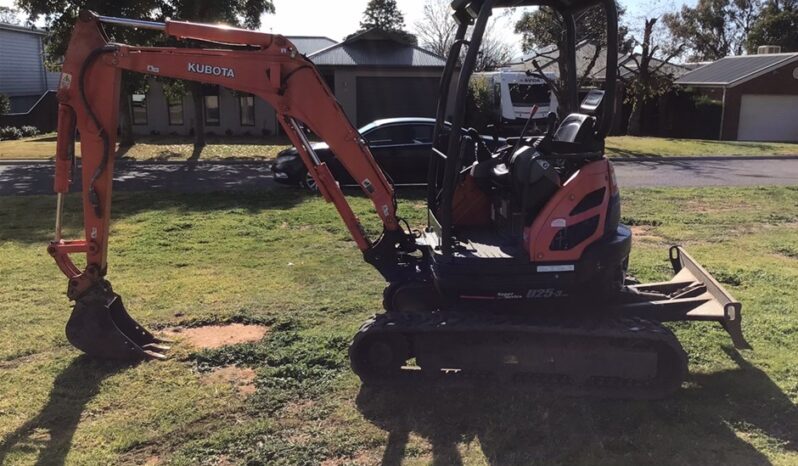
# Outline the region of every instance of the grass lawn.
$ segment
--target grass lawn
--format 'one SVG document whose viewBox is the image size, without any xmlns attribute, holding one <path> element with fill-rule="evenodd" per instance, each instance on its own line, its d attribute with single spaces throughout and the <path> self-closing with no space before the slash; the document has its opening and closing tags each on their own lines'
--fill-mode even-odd
<svg viewBox="0 0 798 466">
<path fill-rule="evenodd" d="M 206 145 L 199 156 L 201 160 L 267 160 L 276 157 L 279 152 L 289 146 L 290 142 L 284 137 L 246 137 L 206 136 Z M 140 136 L 133 147 L 119 149 L 118 157 L 129 160 L 148 161 L 187 160 L 192 157 L 194 150 L 192 138 L 173 136 Z M 54 133 L 44 135 L 12 141 L 0 141 L 0 160 L 20 159 L 39 160 L 49 160 L 55 157 L 56 138 Z M 80 154 L 80 144 L 76 142 L 76 153 Z"/>
<path fill-rule="evenodd" d="M 631 270 L 641 280 L 668 279 L 667 245 L 680 242 L 743 302 L 744 331 L 755 350 L 737 353 L 717 324 L 675 324 L 674 328 L 690 355 L 690 378 L 674 399 L 652 402 L 585 400 L 503 390 L 493 392 L 424 388 L 380 391 L 362 388 L 347 366 L 347 344 L 361 322 L 380 308 L 382 281 L 376 272 L 366 265 L 331 207 L 319 198 L 286 188 L 267 192 L 175 195 L 123 193 L 116 194 L 109 277 L 135 317 L 153 329 L 181 323 L 252 322 L 271 326 L 264 341 L 198 352 L 179 342 L 169 360 L 124 367 L 88 360 L 68 345 L 62 331 L 70 310 L 64 293 L 66 282 L 44 250 L 52 229 L 53 197 L 2 197 L 0 206 L 0 464 L 136 464 L 386 464 L 567 465 L 798 464 L 798 225 L 798 187 L 786 188 L 676 189 L 626 190 L 624 219 L 637 230 Z M 225 382 L 207 383 L 202 373 L 230 363 L 256 369 L 256 393 L 244 398 Z M 423 194 L 403 191 L 400 212 L 418 226 L 424 216 Z M 353 198 L 354 208 L 371 232 L 378 227 L 364 198 Z M 78 227 L 77 198 L 68 198 L 67 231 L 74 235 Z"/>
<path fill-rule="evenodd" d="M 681 139 L 626 136 L 608 137 L 606 144 L 607 154 L 612 157 L 651 157 L 696 156 L 765 156 L 798 155 L 798 143 L 749 142 Z"/>
<path fill-rule="evenodd" d="M 798 144 L 784 143 L 768 143 L 675 139 L 625 136 L 607 138 L 607 154 L 612 157 L 716 156 L 720 155 L 743 156 L 761 156 L 798 155 Z M 200 154 L 200 160 L 270 160 L 291 143 L 287 139 L 279 137 L 258 138 L 254 137 L 237 137 L 207 136 L 207 145 Z M 134 146 L 120 150 L 118 156 L 142 161 L 187 160 L 193 155 L 193 143 L 189 137 L 163 136 L 137 137 L 137 142 Z M 48 160 L 55 156 L 55 134 L 48 134 L 15 141 L 0 141 L 0 160 L 17 159 Z"/>
</svg>

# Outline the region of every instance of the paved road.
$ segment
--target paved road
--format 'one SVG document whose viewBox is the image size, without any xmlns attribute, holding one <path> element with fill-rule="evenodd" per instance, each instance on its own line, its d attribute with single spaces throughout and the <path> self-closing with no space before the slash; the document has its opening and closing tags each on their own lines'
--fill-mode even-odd
<svg viewBox="0 0 798 466">
<path fill-rule="evenodd" d="M 644 161 L 618 161 L 615 165 L 619 184 L 623 187 L 659 186 L 663 187 L 781 185 L 798 185 L 798 160 L 736 160 Z M 182 164 L 129 164 L 117 165 L 114 188 L 118 191 L 208 192 L 217 191 L 267 189 L 275 187 L 268 166 L 262 163 L 242 164 L 209 164 L 201 163 L 193 167 Z M 52 166 L 48 164 L 0 165 L 0 195 L 52 194 Z"/>
</svg>

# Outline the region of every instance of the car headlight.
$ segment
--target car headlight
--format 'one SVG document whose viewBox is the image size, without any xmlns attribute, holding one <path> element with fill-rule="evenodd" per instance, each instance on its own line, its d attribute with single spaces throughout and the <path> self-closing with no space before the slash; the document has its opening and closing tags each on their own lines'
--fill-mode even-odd
<svg viewBox="0 0 798 466">
<path fill-rule="evenodd" d="M 286 179 L 290 176 L 288 174 L 283 172 L 275 171 L 274 173 L 274 177 L 277 179 Z"/>
</svg>

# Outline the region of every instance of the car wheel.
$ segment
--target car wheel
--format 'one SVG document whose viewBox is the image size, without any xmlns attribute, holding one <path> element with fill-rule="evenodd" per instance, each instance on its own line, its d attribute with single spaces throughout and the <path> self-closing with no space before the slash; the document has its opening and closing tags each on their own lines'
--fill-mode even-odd
<svg viewBox="0 0 798 466">
<path fill-rule="evenodd" d="M 309 172 L 306 170 L 304 176 L 300 182 L 301 186 L 311 191 L 312 192 L 317 193 L 319 190 L 318 186 L 315 180 Z"/>
</svg>

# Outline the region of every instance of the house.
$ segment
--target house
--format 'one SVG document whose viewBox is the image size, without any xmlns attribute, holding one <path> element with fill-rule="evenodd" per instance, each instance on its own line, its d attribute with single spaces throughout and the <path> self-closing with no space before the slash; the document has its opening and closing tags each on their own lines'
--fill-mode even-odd
<svg viewBox="0 0 798 466">
<path fill-rule="evenodd" d="M 603 87 L 606 76 L 607 49 L 603 47 L 597 51 L 595 45 L 587 41 L 582 41 L 576 45 L 576 71 L 579 79 L 585 78 L 579 91 L 580 98 L 591 88 Z M 641 60 L 641 54 L 636 52 L 618 54 L 618 77 L 615 107 L 616 113 L 611 130 L 611 134 L 625 134 L 632 106 L 627 102 L 627 85 L 638 73 L 638 65 Z M 673 129 L 672 121 L 676 118 L 671 109 L 671 102 L 676 96 L 668 94 L 657 99 L 647 102 L 643 112 L 645 133 L 662 136 L 669 136 Z M 559 50 L 554 46 L 549 46 L 517 63 L 509 67 L 514 70 L 536 70 L 533 60 L 537 60 L 537 65 L 541 70 L 559 75 Z M 673 79 L 680 77 L 690 71 L 689 66 L 673 63 L 666 63 L 656 58 L 651 58 L 650 69 L 655 71 L 660 75 L 666 75 Z"/>
<path fill-rule="evenodd" d="M 299 51 L 313 61 L 352 122 L 359 126 L 379 118 L 398 116 L 434 116 L 440 77 L 445 63 L 444 59 L 409 42 L 402 36 L 374 29 L 351 36 L 341 43 L 325 37 L 287 37 Z M 218 134 L 261 135 L 277 134 L 281 131 L 274 110 L 261 99 L 216 86 L 207 86 L 203 101 L 206 132 Z M 168 103 L 159 82 L 153 80 L 147 94 L 130 95 L 134 134 L 189 134 L 193 127 L 193 102 L 189 95 Z"/>
<path fill-rule="evenodd" d="M 776 141 L 798 141 L 798 53 L 764 53 L 753 55 L 727 57 L 698 68 L 686 74 L 676 81 L 677 85 L 694 90 L 710 99 L 718 101 L 722 106 L 718 138 L 724 140 Z"/>
<path fill-rule="evenodd" d="M 14 25 L 0 23 L 0 93 L 8 96 L 11 103 L 11 113 L 21 113 L 28 112 L 47 91 L 56 88 L 60 74 L 47 71 L 44 64 L 44 56 L 43 39 L 46 35 L 45 31 Z"/>
</svg>

